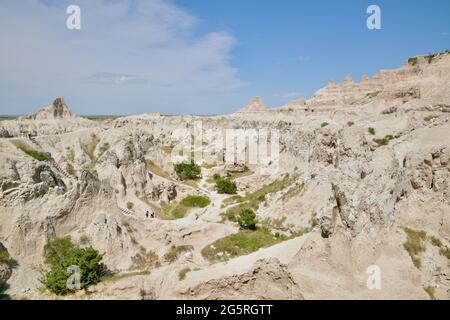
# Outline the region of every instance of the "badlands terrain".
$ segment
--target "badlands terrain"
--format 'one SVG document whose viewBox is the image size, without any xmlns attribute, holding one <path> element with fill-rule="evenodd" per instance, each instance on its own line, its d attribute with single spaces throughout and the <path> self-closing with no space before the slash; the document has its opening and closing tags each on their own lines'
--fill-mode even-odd
<svg viewBox="0 0 450 320">
<path fill-rule="evenodd" d="M 33 115 L 0 121 L 0 258 L 0 280 L 3 284 L 2 297 L 14 299 L 450 299 L 450 51 L 409 58 L 399 69 L 382 71 L 370 78 L 365 76 L 357 83 L 347 76 L 341 83 L 330 82 L 309 100 L 294 100 L 278 108 L 267 108 L 261 98 L 252 99 L 247 106 L 232 114 L 212 116 L 165 116 L 155 113 L 132 116 L 89 119 L 74 115 L 61 97 Z M 44 262 L 44 247 L 50 239 L 67 236 L 80 247 L 91 246 L 102 253 L 108 273 L 101 282 L 86 289 L 64 295 L 56 295 L 45 288 L 40 280 L 47 267 Z M 223 161 L 221 133 L 227 129 L 266 129 L 279 131 L 279 157 L 273 170 L 263 170 L 262 165 Z M 173 159 L 180 142 L 191 137 L 190 130 L 196 122 L 201 122 L 203 135 L 200 148 L 210 156 L 196 162 L 202 170 L 198 180 L 182 180 L 174 169 Z M 250 207 L 256 214 L 257 230 L 242 229 L 236 221 L 236 213 Z M 215 174 L 236 182 L 237 195 L 220 194 L 215 186 Z M 183 198 L 198 194 L 208 199 L 208 204 L 199 207 L 184 205 Z M 187 129 L 189 134 L 175 136 L 176 129 Z M 215 128 L 216 134 L 205 134 Z"/>
</svg>

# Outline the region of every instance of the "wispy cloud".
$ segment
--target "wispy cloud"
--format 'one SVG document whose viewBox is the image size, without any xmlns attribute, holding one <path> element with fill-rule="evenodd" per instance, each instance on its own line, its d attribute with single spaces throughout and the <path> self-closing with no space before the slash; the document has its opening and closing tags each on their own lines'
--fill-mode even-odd
<svg viewBox="0 0 450 320">
<path fill-rule="evenodd" d="M 274 96 L 281 98 L 291 99 L 295 98 L 299 98 L 303 96 L 304 94 L 301 92 L 288 92 L 284 93 L 276 93 Z"/>
<path fill-rule="evenodd" d="M 65 28 L 66 8 L 74 1 L 32 0 L 15 1 L 5 0 L 0 3 L 0 32 L 2 43 L 0 53 L 0 95 L 24 91 L 31 97 L 35 95 L 40 97 L 47 92 L 50 100 L 53 95 L 68 92 L 75 98 L 106 101 L 106 95 L 97 87 L 113 85 L 124 87 L 119 91 L 108 91 L 109 101 L 116 101 L 115 97 L 131 95 L 137 100 L 136 104 L 147 104 L 150 99 L 156 106 L 179 105 L 187 101 L 194 103 L 201 98 L 201 103 L 207 105 L 208 99 L 214 101 L 214 93 L 233 90 L 245 84 L 238 77 L 238 71 L 231 64 L 231 52 L 236 42 L 232 34 L 221 32 L 212 32 L 200 34 L 196 31 L 197 18 L 170 2 L 163 0 L 127 0 L 105 1 L 76 0 L 81 9 L 82 30 L 72 31 Z M 15 90 L 8 90 L 4 83 Z"/>
<path fill-rule="evenodd" d="M 450 36 L 450 32 L 443 32 L 442 31 L 441 36 Z"/>
</svg>

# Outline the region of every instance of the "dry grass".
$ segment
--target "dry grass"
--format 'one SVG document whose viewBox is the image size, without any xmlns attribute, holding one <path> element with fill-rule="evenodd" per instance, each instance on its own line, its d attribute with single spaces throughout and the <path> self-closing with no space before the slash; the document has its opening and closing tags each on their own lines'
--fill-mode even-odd
<svg viewBox="0 0 450 320">
<path fill-rule="evenodd" d="M 178 274 L 179 278 L 180 281 L 184 280 L 186 277 L 187 273 L 191 271 L 192 270 L 188 267 L 186 267 L 181 270 L 180 270 Z"/>
<path fill-rule="evenodd" d="M 407 241 L 403 245 L 405 249 L 409 254 L 411 258 L 414 265 L 419 269 L 421 268 L 421 264 L 420 253 L 426 251 L 425 242 L 427 236 L 425 231 L 415 230 L 408 228 L 403 229 L 407 235 Z"/>
<path fill-rule="evenodd" d="M 147 160 L 147 169 L 151 172 L 157 175 L 165 178 L 171 180 L 169 173 L 168 173 L 155 163 L 151 160 Z"/>
<path fill-rule="evenodd" d="M 174 262 L 180 257 L 182 253 L 188 252 L 193 250 L 193 246 L 191 245 L 186 245 L 174 246 L 174 244 L 164 256 L 164 260 L 169 263 L 173 263 Z"/>
</svg>

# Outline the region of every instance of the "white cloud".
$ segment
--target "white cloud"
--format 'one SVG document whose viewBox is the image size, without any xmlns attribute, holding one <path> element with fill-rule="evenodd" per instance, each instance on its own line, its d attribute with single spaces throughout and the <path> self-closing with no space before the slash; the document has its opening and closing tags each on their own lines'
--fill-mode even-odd
<svg viewBox="0 0 450 320">
<path fill-rule="evenodd" d="M 12 93 L 22 90 L 26 91 L 29 98 L 67 92 L 76 100 L 88 101 L 91 96 L 93 101 L 115 102 L 114 95 L 134 95 L 137 104 L 147 100 L 163 107 L 189 101 L 197 101 L 201 95 L 204 106 L 213 99 L 213 93 L 231 91 L 245 84 L 237 77 L 237 70 L 231 66 L 231 51 L 237 40 L 229 33 L 213 32 L 196 35 L 197 21 L 195 17 L 171 3 L 163 0 L 131 0 L 101 1 L 77 0 L 81 10 L 81 31 L 69 30 L 65 28 L 66 8 L 72 1 L 29 0 L 17 1 L 7 0 L 0 3 L 0 33 L 1 37 L 0 66 L 0 94 L 8 95 L 8 100 L 20 99 Z M 101 96 L 111 85 L 129 88 L 110 92 L 111 99 Z M 99 90 L 98 86 L 106 87 Z"/>
</svg>

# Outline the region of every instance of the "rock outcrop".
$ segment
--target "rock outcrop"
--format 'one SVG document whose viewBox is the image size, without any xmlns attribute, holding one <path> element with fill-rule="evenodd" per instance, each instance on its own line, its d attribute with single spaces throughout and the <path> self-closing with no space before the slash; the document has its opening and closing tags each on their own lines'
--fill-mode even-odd
<svg viewBox="0 0 450 320">
<path fill-rule="evenodd" d="M 26 117 L 26 119 L 37 120 L 60 119 L 67 118 L 71 118 L 75 116 L 65 103 L 64 98 L 56 98 L 50 106 L 44 108 L 37 112 Z"/>
</svg>

